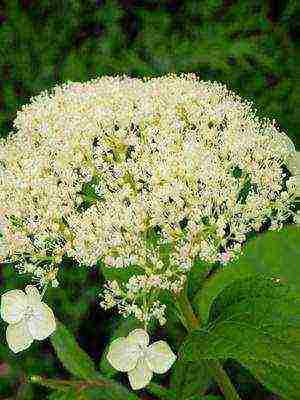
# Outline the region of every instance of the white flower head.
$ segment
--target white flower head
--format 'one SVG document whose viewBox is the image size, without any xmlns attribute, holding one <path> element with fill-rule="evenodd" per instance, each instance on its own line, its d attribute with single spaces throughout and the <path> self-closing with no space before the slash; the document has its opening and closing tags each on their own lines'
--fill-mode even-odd
<svg viewBox="0 0 300 400">
<path fill-rule="evenodd" d="M 163 341 L 158 341 L 150 345 L 149 344 L 149 335 L 144 329 L 136 329 L 130 333 L 127 337 L 122 337 L 115 339 L 111 344 L 107 356 L 107 358 L 111 365 L 117 370 L 123 372 L 127 372 L 132 389 L 137 390 L 141 389 L 148 385 L 150 382 L 154 373 L 162 374 L 168 371 L 177 358 L 167 343 Z"/>
<path fill-rule="evenodd" d="M 287 186 L 289 192 L 290 191 L 294 193 L 296 197 L 300 197 L 300 174 L 298 174 L 298 175 L 290 177 L 287 182 Z"/>
<path fill-rule="evenodd" d="M 37 288 L 31 285 L 27 285 L 25 289 L 25 293 L 21 290 L 11 290 L 5 293 L 1 297 L 1 316 L 3 320 L 9 324 L 6 331 L 6 337 L 9 348 L 15 353 L 17 353 L 26 349 L 31 345 L 34 339 L 39 340 L 43 340 L 52 334 L 56 328 L 56 324 L 54 315 L 52 311 L 45 303 L 41 301 L 41 296 Z"/>
<path fill-rule="evenodd" d="M 288 162 L 288 168 L 292 174 L 293 176 L 298 175 L 300 175 L 300 152 L 298 151 L 296 152 L 295 152 Z"/>
</svg>

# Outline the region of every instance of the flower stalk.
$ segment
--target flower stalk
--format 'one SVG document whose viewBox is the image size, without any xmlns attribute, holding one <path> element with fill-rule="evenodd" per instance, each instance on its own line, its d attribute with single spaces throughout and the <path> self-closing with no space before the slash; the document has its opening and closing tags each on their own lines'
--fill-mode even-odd
<svg viewBox="0 0 300 400">
<path fill-rule="evenodd" d="M 63 392 L 67 392 L 71 389 L 76 389 L 74 390 L 80 391 L 87 388 L 91 386 L 102 387 L 109 385 L 109 382 L 106 382 L 100 379 L 94 380 L 65 380 L 47 379 L 37 375 L 32 375 L 29 382 L 33 383 L 38 384 L 45 387 Z"/>
<path fill-rule="evenodd" d="M 174 302 L 177 309 L 180 320 L 187 330 L 189 332 L 200 328 L 201 324 L 194 312 L 191 304 L 188 298 L 186 288 L 184 288 L 176 298 Z M 215 360 L 208 360 L 207 364 L 220 388 L 226 400 L 241 400 L 238 394 L 228 376 L 226 372 L 223 368 L 219 361 Z"/>
</svg>

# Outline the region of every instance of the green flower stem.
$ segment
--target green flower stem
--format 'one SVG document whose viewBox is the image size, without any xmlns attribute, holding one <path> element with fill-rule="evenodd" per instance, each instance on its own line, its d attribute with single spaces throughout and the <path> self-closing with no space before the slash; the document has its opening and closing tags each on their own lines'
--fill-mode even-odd
<svg viewBox="0 0 300 400">
<path fill-rule="evenodd" d="M 200 322 L 198 318 L 196 316 L 188 299 L 186 289 L 183 289 L 180 293 L 175 299 L 175 305 L 176 305 L 179 317 L 182 323 L 188 331 L 191 331 L 196 329 L 200 327 Z"/>
<path fill-rule="evenodd" d="M 177 308 L 180 320 L 183 324 L 189 333 L 190 332 L 200 328 L 200 321 L 196 316 L 190 303 L 188 298 L 186 289 L 183 289 L 177 297 L 175 297 L 175 304 Z M 207 363 L 209 368 L 212 372 L 226 400 L 240 400 L 240 398 L 229 378 L 227 374 L 220 363 L 216 360 L 208 360 Z"/>
<path fill-rule="evenodd" d="M 240 400 L 240 398 L 228 376 L 226 372 L 223 368 L 221 364 L 216 360 L 209 360 L 208 363 L 209 367 L 213 373 L 214 376 L 216 380 L 219 385 L 222 392 L 226 400 Z"/>
<path fill-rule="evenodd" d="M 74 382 L 68 381 L 50 379 L 46 379 L 40 376 L 34 375 L 35 376 L 31 376 L 30 380 L 31 382 L 48 388 L 66 392 L 72 387 L 74 387 Z"/>
<path fill-rule="evenodd" d="M 46 379 L 40 376 L 34 375 L 30 378 L 30 382 L 46 387 L 60 391 L 66 392 L 70 390 L 72 388 L 77 390 L 81 390 L 87 387 L 92 386 L 98 386 L 102 387 L 108 385 L 108 382 L 101 381 L 100 379 L 98 380 L 68 380 Z"/>
</svg>

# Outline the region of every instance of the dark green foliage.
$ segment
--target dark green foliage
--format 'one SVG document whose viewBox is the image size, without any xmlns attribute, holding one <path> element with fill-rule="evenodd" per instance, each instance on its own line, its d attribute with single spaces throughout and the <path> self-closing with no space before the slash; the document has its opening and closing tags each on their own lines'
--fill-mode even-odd
<svg viewBox="0 0 300 400">
<path fill-rule="evenodd" d="M 11 128 L 16 111 L 33 95 L 58 83 L 69 80 L 83 81 L 106 74 L 127 74 L 131 76 L 155 76 L 171 72 L 196 72 L 202 79 L 222 81 L 243 96 L 254 101 L 261 115 L 276 119 L 282 128 L 299 145 L 299 115 L 298 111 L 300 99 L 297 71 L 299 67 L 299 49 L 296 39 L 299 28 L 299 3 L 295 0 L 276 2 L 269 0 L 264 2 L 239 0 L 226 2 L 219 0 L 187 0 L 180 2 L 166 0 L 158 1 L 124 1 L 120 0 L 92 1 L 67 0 L 63 2 L 45 0 L 37 2 L 10 0 L 0 7 L 0 78 L 1 82 L 0 108 L 0 132 L 5 136 Z"/>
</svg>

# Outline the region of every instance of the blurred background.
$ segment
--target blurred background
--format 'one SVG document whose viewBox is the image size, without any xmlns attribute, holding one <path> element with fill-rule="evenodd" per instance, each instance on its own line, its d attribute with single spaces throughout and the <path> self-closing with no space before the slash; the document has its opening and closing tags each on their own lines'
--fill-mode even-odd
<svg viewBox="0 0 300 400">
<path fill-rule="evenodd" d="M 300 145 L 299 121 L 300 91 L 299 53 L 300 1 L 294 0 L 89 0 L 0 0 L 0 136 L 5 137 L 12 129 L 12 125 L 18 109 L 41 91 L 68 80 L 84 81 L 104 75 L 159 76 L 169 72 L 195 72 L 202 80 L 218 80 L 254 103 L 260 115 L 275 119 L 282 130 L 290 136 L 299 151 Z M 98 362 L 101 353 L 119 320 L 111 314 L 102 312 L 98 304 L 97 294 L 103 280 L 97 270 L 87 271 L 70 264 L 65 266 L 63 275 L 60 279 L 63 290 L 53 289 L 47 295 L 47 300 L 57 315 L 76 336 L 83 348 Z M 5 339 L 5 324 L 0 321 L 0 399 L 47 399 L 48 392 L 28 384 L 27 377 L 32 374 L 42 374 L 49 377 L 68 377 L 55 357 L 50 345 L 46 342 L 36 343 L 27 351 L 15 356 L 7 350 Z M 243 399 L 279 399 L 265 390 L 244 370 L 232 363 L 228 363 L 228 370 L 244 395 Z M 9 288 L 23 287 L 27 277 L 18 276 L 7 266 L 0 265 L 0 295 Z M 155 399 L 143 393 L 143 399 Z"/>
</svg>

